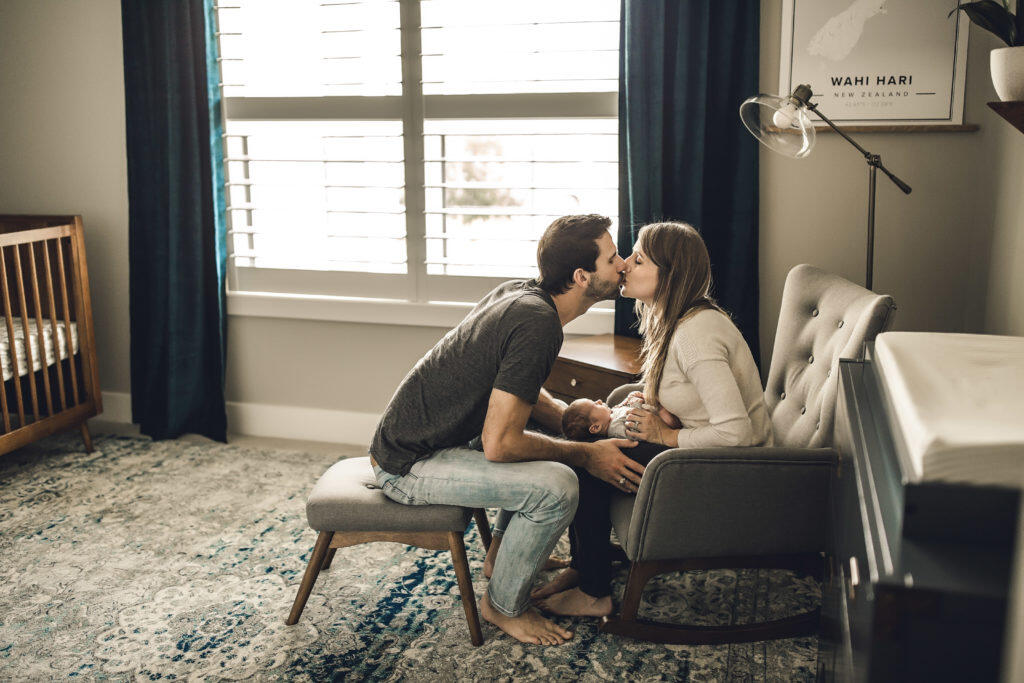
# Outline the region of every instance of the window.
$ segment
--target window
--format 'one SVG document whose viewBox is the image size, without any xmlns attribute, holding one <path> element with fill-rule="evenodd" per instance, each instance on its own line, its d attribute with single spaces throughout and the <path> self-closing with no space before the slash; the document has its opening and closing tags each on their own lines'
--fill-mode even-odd
<svg viewBox="0 0 1024 683">
<path fill-rule="evenodd" d="M 225 115 L 229 226 L 229 291 L 328 297 L 368 297 L 409 302 L 473 302 L 503 279 L 534 276 L 536 240 L 556 216 L 572 213 L 601 213 L 617 219 L 617 170 L 618 0 L 583 0 L 495 2 L 456 0 L 371 0 L 343 2 L 251 0 L 225 0 L 217 9 Z"/>
</svg>

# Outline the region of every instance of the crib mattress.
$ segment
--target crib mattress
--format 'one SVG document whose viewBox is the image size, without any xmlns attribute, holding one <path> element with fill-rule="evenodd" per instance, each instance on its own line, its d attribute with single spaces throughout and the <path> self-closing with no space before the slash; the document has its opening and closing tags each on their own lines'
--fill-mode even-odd
<svg viewBox="0 0 1024 683">
<path fill-rule="evenodd" d="M 47 366 L 53 365 L 58 357 L 62 360 L 67 359 L 67 349 L 65 323 L 57 321 L 57 344 L 53 339 L 53 326 L 50 320 L 44 318 L 42 323 L 43 331 L 43 344 L 45 352 L 45 362 Z M 0 317 L 0 361 L 2 361 L 2 373 L 4 383 L 14 377 L 13 368 L 11 360 L 9 332 L 5 321 Z M 14 346 L 17 357 L 19 375 L 24 376 L 28 374 L 28 363 L 26 354 L 25 337 L 22 320 L 18 318 L 13 320 Z M 33 361 L 33 372 L 42 369 L 42 355 L 39 350 L 37 323 L 36 318 L 28 318 L 30 347 Z M 79 349 L 79 340 L 76 322 L 70 322 L 70 329 L 73 354 L 77 354 Z"/>
</svg>

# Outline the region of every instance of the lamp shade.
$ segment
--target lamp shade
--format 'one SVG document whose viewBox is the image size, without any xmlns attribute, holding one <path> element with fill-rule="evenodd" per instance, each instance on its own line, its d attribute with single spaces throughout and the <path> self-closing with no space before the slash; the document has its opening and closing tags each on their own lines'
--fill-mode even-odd
<svg viewBox="0 0 1024 683">
<path fill-rule="evenodd" d="M 761 94 L 744 101 L 740 107 L 740 118 L 745 126 L 760 142 L 773 151 L 794 158 L 802 158 L 809 155 L 815 142 L 815 131 L 806 106 L 796 98 L 765 94 Z"/>
</svg>

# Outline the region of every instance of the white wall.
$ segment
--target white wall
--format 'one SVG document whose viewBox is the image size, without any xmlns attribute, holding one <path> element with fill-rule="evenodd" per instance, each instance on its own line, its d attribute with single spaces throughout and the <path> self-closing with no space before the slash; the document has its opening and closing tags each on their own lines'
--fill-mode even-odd
<svg viewBox="0 0 1024 683">
<path fill-rule="evenodd" d="M 0 13 L 0 212 L 83 213 L 96 319 L 101 385 L 106 393 L 124 398 L 129 390 L 127 216 L 120 8 L 118 0 L 3 0 Z M 876 289 L 894 294 L 899 304 L 898 329 L 1024 332 L 1024 296 L 1021 248 L 1021 194 L 1017 189 L 1024 138 L 984 105 L 994 98 L 987 72 L 987 54 L 994 41 L 973 29 L 969 54 L 966 120 L 981 125 L 979 133 L 869 134 L 855 136 L 915 189 L 908 198 L 882 178 L 878 179 Z M 414 361 L 444 334 L 444 328 L 231 317 L 229 324 L 228 393 L 233 416 L 252 426 L 254 413 L 245 419 L 245 405 L 274 405 L 318 409 L 341 420 L 377 414 Z M 866 217 L 866 166 L 856 152 L 836 136 L 822 135 L 812 157 L 798 161 L 761 152 L 761 256 L 762 356 L 769 359 L 785 272 L 796 263 L 810 262 L 858 281 L 863 277 L 863 245 Z M 777 84 L 781 0 L 763 0 L 761 91 L 774 92 Z"/>
<path fill-rule="evenodd" d="M 939 331 L 982 331 L 985 288 L 990 254 L 993 184 L 998 175 L 988 151 L 1004 143 L 1009 126 L 984 104 L 996 99 L 988 73 L 988 51 L 995 46 L 994 38 L 972 26 L 969 42 L 964 122 L 979 124 L 981 131 L 965 133 L 856 133 L 851 136 L 872 153 L 881 154 L 884 164 L 913 188 L 911 195 L 904 195 L 880 172 L 877 181 L 874 290 L 892 294 L 897 302 L 896 329 Z M 794 265 L 807 261 L 862 284 L 864 276 L 868 180 L 867 166 L 859 152 L 835 134 L 821 134 L 810 157 L 798 161 L 761 150 L 761 264 L 762 358 L 769 358 L 785 274 Z M 774 93 L 778 88 L 781 0 L 762 1 L 760 91 Z"/>
<path fill-rule="evenodd" d="M 124 88 L 119 3 L 115 0 L 65 2 L 17 0 L 0 2 L 0 213 L 53 214 L 83 214 L 102 390 L 129 392 L 127 177 L 126 170 Z"/>
</svg>

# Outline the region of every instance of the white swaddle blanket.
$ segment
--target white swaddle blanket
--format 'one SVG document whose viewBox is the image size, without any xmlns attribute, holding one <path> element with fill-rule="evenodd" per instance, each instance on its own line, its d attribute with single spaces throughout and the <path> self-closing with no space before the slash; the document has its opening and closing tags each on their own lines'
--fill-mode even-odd
<svg viewBox="0 0 1024 683">
<path fill-rule="evenodd" d="M 906 458 L 914 471 L 906 473 L 918 481 L 945 481 L 1024 488 L 1024 337 L 961 334 L 889 332 L 878 335 L 875 345 L 875 362 L 883 389 L 889 398 L 896 430 L 901 432 Z"/>
<path fill-rule="evenodd" d="M 47 366 L 55 364 L 57 356 L 62 360 L 67 359 L 67 348 L 65 326 L 62 321 L 57 321 L 57 339 L 56 350 L 53 341 L 53 326 L 50 320 L 44 318 L 42 322 L 43 330 L 43 344 L 45 352 L 45 362 Z M 0 317 L 0 364 L 2 364 L 2 375 L 5 382 L 14 376 L 10 350 L 11 346 L 8 329 L 5 321 Z M 19 375 L 24 376 L 28 374 L 28 369 L 23 324 L 21 318 L 14 318 L 13 322 L 14 342 Z M 29 335 L 33 366 L 32 370 L 37 371 L 43 367 L 38 341 L 37 322 L 36 318 L 29 318 Z M 77 355 L 79 348 L 79 342 L 76 322 L 71 322 L 69 326 L 71 331 L 72 353 Z"/>
</svg>

